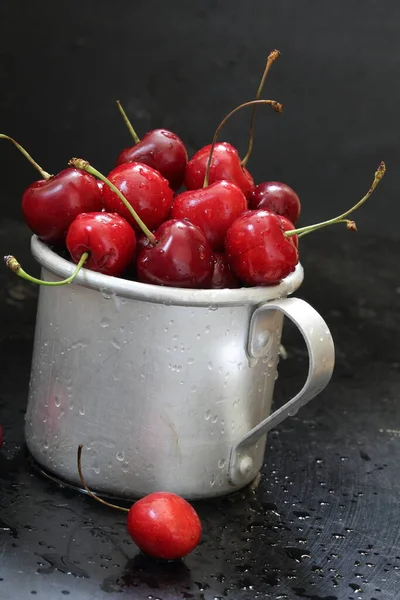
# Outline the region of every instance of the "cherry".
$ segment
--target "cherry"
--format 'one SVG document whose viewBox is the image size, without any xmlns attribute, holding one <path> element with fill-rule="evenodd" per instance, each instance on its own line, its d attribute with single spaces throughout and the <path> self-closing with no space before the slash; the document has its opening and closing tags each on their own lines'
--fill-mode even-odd
<svg viewBox="0 0 400 600">
<path fill-rule="evenodd" d="M 174 493 L 160 491 L 149 494 L 136 502 L 128 509 L 111 503 L 100 498 L 90 490 L 85 481 L 82 471 L 81 458 L 83 446 L 79 445 L 77 453 L 77 466 L 80 480 L 83 487 L 91 497 L 103 505 L 128 513 L 127 520 L 127 529 L 133 540 L 142 552 L 152 557 L 165 560 L 174 560 L 182 558 L 193 550 L 200 542 L 202 530 L 201 522 L 194 508 L 183 498 Z"/>
<path fill-rule="evenodd" d="M 208 181 L 210 184 L 222 180 L 230 181 L 236 184 L 243 192 L 248 197 L 254 185 L 254 181 L 247 169 L 242 167 L 240 157 L 237 150 L 230 144 L 225 142 L 216 143 L 214 147 Z M 184 183 L 188 190 L 195 190 L 203 187 L 208 162 L 212 147 L 212 143 L 198 150 L 188 163 L 186 170 Z"/>
<path fill-rule="evenodd" d="M 207 240 L 200 228 L 185 220 L 170 219 L 164 222 L 155 232 L 156 245 L 150 244 L 141 250 L 137 260 L 137 277 L 140 282 L 173 287 L 190 288 L 197 288 L 206 287 L 211 277 L 213 269 L 213 261 L 212 252 Z"/>
<path fill-rule="evenodd" d="M 32 231 L 42 240 L 49 244 L 59 245 L 63 243 L 69 226 L 78 214 L 82 212 L 100 211 L 102 207 L 102 197 L 95 178 L 91 175 L 74 168 L 68 168 L 53 176 L 43 170 L 17 142 L 8 136 L 0 133 L 0 138 L 10 140 L 18 149 L 41 174 L 42 179 L 29 185 L 22 195 L 22 210 L 25 221 Z"/>
<path fill-rule="evenodd" d="M 284 216 L 294 224 L 296 223 L 300 215 L 301 207 L 299 197 L 293 189 L 284 183 L 273 181 L 267 181 L 259 184 L 253 188 L 249 197 L 249 206 L 253 209 L 263 209 Z"/>
<path fill-rule="evenodd" d="M 213 250 L 221 251 L 224 247 L 224 240 L 227 230 L 237 217 L 247 209 L 247 200 L 242 190 L 230 181 L 217 181 L 205 188 L 182 192 L 176 197 L 172 205 L 171 217 L 177 219 L 187 219 L 202 230 Z"/>
<path fill-rule="evenodd" d="M 166 220 L 169 214 L 173 200 L 173 193 L 166 179 L 155 169 L 141 163 L 130 162 L 121 165 L 112 170 L 107 177 L 112 184 L 123 193 L 127 200 L 150 230 L 156 229 L 160 224 Z M 115 193 L 106 185 L 103 190 L 103 200 L 106 210 L 110 212 L 117 212 L 131 223 L 135 229 L 140 229 L 136 221 Z"/>
<path fill-rule="evenodd" d="M 199 543 L 202 531 L 200 519 L 192 506 L 183 498 L 173 493 L 167 492 L 154 492 L 139 500 L 133 504 L 129 511 L 127 519 L 127 528 L 131 537 L 138 547 L 146 554 L 153 557 L 169 560 L 176 560 L 190 553 Z"/>
<path fill-rule="evenodd" d="M 119 155 L 116 162 L 116 166 L 129 162 L 139 162 L 147 165 L 160 172 L 162 176 L 168 180 L 171 189 L 175 191 L 180 188 L 183 182 L 188 158 L 187 152 L 183 141 L 174 133 L 166 129 L 156 129 L 149 132 L 140 140 L 134 131 L 120 103 L 117 102 L 118 107 L 135 141 L 135 145 L 124 149 Z"/>
<path fill-rule="evenodd" d="M 284 229 L 277 215 L 263 210 L 247 211 L 236 220 L 228 231 L 225 244 L 227 256 L 233 271 L 240 281 L 248 285 L 270 285 L 277 284 L 294 270 L 298 260 L 298 252 L 291 240 L 284 236 Z"/>
<path fill-rule="evenodd" d="M 227 258 L 224 253 L 214 253 L 213 257 L 214 261 L 214 266 L 213 271 L 209 285 L 209 288 L 214 289 L 233 288 L 237 288 L 241 286 L 233 273 Z"/>
<path fill-rule="evenodd" d="M 95 213 L 80 213 L 69 227 L 66 239 L 66 245 L 74 262 L 78 262 L 83 253 L 87 252 L 89 256 L 85 264 L 86 268 L 108 275 L 117 276 L 124 272 L 134 258 L 136 243 L 135 232 L 127 221 L 119 215 L 114 213 L 99 212 Z"/>
</svg>

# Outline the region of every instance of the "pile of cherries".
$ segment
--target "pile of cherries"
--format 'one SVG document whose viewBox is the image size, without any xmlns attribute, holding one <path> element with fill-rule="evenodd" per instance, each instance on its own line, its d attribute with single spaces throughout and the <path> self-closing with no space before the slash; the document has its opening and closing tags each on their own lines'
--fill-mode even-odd
<svg viewBox="0 0 400 600">
<path fill-rule="evenodd" d="M 267 104 L 277 112 L 282 112 L 282 105 L 276 101 L 259 99 L 270 66 L 280 54 L 275 49 L 269 56 L 255 100 L 240 105 L 225 117 L 216 130 L 212 143 L 200 149 L 189 159 L 184 143 L 176 134 L 165 129 L 155 129 L 139 139 L 119 102 L 118 107 L 134 139 L 134 145 L 123 150 L 116 159 L 115 166 L 106 177 L 82 159 L 71 159 L 69 167 L 52 176 L 42 169 L 16 141 L 4 134 L 0 138 L 11 140 L 39 171 L 43 179 L 30 184 L 22 195 L 22 212 L 27 225 L 44 242 L 61 254 L 67 252 L 77 266 L 72 276 L 56 284 L 70 283 L 82 267 L 108 275 L 135 279 L 144 283 L 182 288 L 235 288 L 243 286 L 264 286 L 277 284 L 294 270 L 299 260 L 298 238 L 325 225 L 343 221 L 354 230 L 354 223 L 345 219 L 360 203 L 342 215 L 323 223 L 295 229 L 301 210 L 299 197 L 292 188 L 282 182 L 268 181 L 256 185 L 246 166 L 253 144 L 255 112 L 259 104 Z M 237 150 L 228 142 L 216 142 L 221 129 L 233 114 L 245 107 L 252 109 L 248 152 L 242 161 Z M 6 263 L 15 273 L 37 283 L 47 283 L 28 276 L 14 257 L 6 256 Z M 385 165 L 380 165 L 371 191 L 383 174 Z"/>
</svg>

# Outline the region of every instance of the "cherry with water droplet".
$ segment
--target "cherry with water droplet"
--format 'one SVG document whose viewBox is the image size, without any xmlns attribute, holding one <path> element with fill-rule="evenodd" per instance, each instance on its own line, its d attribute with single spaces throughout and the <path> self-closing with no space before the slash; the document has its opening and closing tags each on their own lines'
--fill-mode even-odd
<svg viewBox="0 0 400 600">
<path fill-rule="evenodd" d="M 150 244 L 141 250 L 136 262 L 137 278 L 140 282 L 165 286 L 185 288 L 198 288 L 207 287 L 213 271 L 213 257 L 211 248 L 201 229 L 186 220 L 171 219 L 164 222 L 154 233 L 156 244 Z"/>
<path fill-rule="evenodd" d="M 187 219 L 202 230 L 212 248 L 217 251 L 222 251 L 224 247 L 224 241 L 226 233 L 231 224 L 247 209 L 247 200 L 241 189 L 231 182 L 222 180 L 214 183 L 204 188 L 182 192 L 174 200 L 170 217 L 177 219 Z"/>
<path fill-rule="evenodd" d="M 166 180 L 158 171 L 147 165 L 135 162 L 128 162 L 117 167 L 108 174 L 107 179 L 121 192 L 132 207 L 150 230 L 154 230 L 168 218 L 173 200 L 173 193 Z M 136 231 L 139 231 L 139 226 L 135 219 L 114 191 L 107 186 L 103 187 L 103 201 L 105 209 L 110 212 L 116 212 L 132 224 Z"/>
<path fill-rule="evenodd" d="M 135 252 L 136 242 L 135 232 L 129 223 L 122 217 L 114 213 L 100 212 L 98 213 L 82 213 L 73 221 L 68 230 L 66 241 L 67 248 L 74 262 L 78 262 L 83 253 L 87 252 L 89 256 L 84 267 L 107 275 L 116 276 L 121 275 L 133 261 Z"/>
<path fill-rule="evenodd" d="M 119 155 L 116 162 L 116 166 L 129 162 L 139 162 L 147 165 L 158 171 L 169 183 L 171 189 L 175 191 L 180 188 L 183 182 L 188 158 L 187 152 L 183 141 L 174 133 L 166 129 L 155 129 L 145 134 L 141 141 L 138 137 L 127 117 L 120 103 L 117 102 L 118 107 L 135 141 L 134 145 L 123 150 Z"/>
<path fill-rule="evenodd" d="M 296 192 L 289 186 L 284 183 L 273 181 L 268 181 L 256 185 L 251 191 L 249 198 L 249 207 L 252 209 L 263 209 L 285 217 L 294 224 L 298 221 L 301 210 L 301 205 L 300 200 Z"/>
</svg>

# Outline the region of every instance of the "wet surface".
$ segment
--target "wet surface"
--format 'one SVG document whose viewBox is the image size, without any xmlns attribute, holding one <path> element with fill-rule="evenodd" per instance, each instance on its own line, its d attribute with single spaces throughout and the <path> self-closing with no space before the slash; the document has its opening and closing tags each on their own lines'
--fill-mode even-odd
<svg viewBox="0 0 400 600">
<path fill-rule="evenodd" d="M 398 457 L 400 452 L 399 371 L 398 335 L 400 328 L 397 251 L 395 242 L 359 236 L 354 243 L 347 235 L 335 232 L 307 240 L 303 251 L 306 280 L 299 294 L 319 310 L 331 329 L 336 344 L 337 362 L 333 380 L 321 396 L 269 434 L 265 465 L 258 487 L 218 501 L 196 504 L 205 529 L 201 545 L 179 564 L 160 564 L 141 555 L 127 536 L 123 516 L 68 488 L 47 480 L 31 464 L 24 445 L 23 431 L 36 307 L 36 290 L 0 268 L 1 298 L 0 360 L 0 419 L 4 427 L 5 442 L 0 454 L 0 598 L 54 600 L 70 596 L 75 599 L 133 598 L 147 600 L 191 599 L 204 600 L 269 598 L 276 600 L 303 598 L 310 600 L 388 600 L 400 597 L 400 539 L 397 526 L 400 504 Z M 291 396 L 303 384 L 307 366 L 306 351 L 298 335 L 290 326 L 285 329 L 284 342 L 289 358 L 280 361 L 276 392 L 277 405 Z M 27 252 L 29 235 L 23 227 L 11 222 L 0 228 L 0 246 L 4 255 L 11 248 L 28 270 L 35 271 Z M 335 247 L 333 258 L 322 251 L 329 243 Z"/>
</svg>

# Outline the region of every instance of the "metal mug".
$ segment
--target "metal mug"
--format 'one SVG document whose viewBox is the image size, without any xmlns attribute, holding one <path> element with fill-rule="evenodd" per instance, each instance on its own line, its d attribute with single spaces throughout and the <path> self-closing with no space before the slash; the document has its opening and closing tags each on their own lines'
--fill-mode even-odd
<svg viewBox="0 0 400 600">
<path fill-rule="evenodd" d="M 328 327 L 320 315 L 303 300 L 289 297 L 303 282 L 303 269 L 300 265 L 277 286 L 218 290 L 190 290 L 149 285 L 108 276 L 83 269 L 73 284 L 52 288 L 40 287 L 25 434 L 28 449 L 44 470 L 71 484 L 79 486 L 76 458 L 78 444 L 84 444 L 83 468 L 88 485 L 98 493 L 127 498 L 139 497 L 156 490 L 172 491 L 190 499 L 215 497 L 233 492 L 249 484 L 258 474 L 263 463 L 267 432 L 318 394 L 327 384 L 333 371 L 334 347 Z M 271 414 L 271 408 L 284 315 L 290 318 L 299 328 L 306 342 L 309 355 L 309 373 L 305 384 L 297 395 Z M 33 254 L 42 267 L 42 277 L 54 281 L 71 275 L 74 266 L 33 236 L 31 246 Z"/>
</svg>

